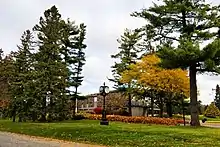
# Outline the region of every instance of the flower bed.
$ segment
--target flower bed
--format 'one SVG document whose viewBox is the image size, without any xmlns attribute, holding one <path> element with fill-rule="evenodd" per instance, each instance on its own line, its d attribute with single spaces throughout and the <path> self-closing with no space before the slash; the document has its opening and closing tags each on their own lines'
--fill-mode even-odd
<svg viewBox="0 0 220 147">
<path fill-rule="evenodd" d="M 183 120 L 174 119 L 166 118 L 150 117 L 134 116 L 131 117 L 125 116 L 111 115 L 107 115 L 107 120 L 112 121 L 118 121 L 128 123 L 137 123 L 150 124 L 154 124 L 171 125 L 176 125 L 178 124 L 183 123 Z M 101 120 L 102 116 L 100 115 L 92 114 L 88 114 L 86 117 L 91 120 Z M 188 122 L 189 121 L 185 122 L 188 123 Z"/>
<path fill-rule="evenodd" d="M 183 119 L 176 119 L 178 124 L 184 124 L 184 123 Z M 189 120 L 185 120 L 185 124 L 189 124 L 191 122 Z"/>
</svg>

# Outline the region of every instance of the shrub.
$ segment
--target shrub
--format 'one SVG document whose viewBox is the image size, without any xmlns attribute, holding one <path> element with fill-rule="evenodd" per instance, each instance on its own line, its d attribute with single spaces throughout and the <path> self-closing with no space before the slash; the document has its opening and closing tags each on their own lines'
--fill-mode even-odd
<svg viewBox="0 0 220 147">
<path fill-rule="evenodd" d="M 51 114 L 49 113 L 46 114 L 46 119 L 48 122 L 52 122 L 53 119 Z"/>
<path fill-rule="evenodd" d="M 84 112 L 91 114 L 95 114 L 94 110 L 88 110 Z"/>
<path fill-rule="evenodd" d="M 167 114 L 163 114 L 164 119 L 165 118 L 169 118 L 169 115 Z"/>
<path fill-rule="evenodd" d="M 119 109 L 118 111 L 118 115 L 125 116 L 129 116 L 129 113 L 124 109 Z"/>
<path fill-rule="evenodd" d="M 211 118 L 216 118 L 216 116 L 219 116 L 220 112 L 218 108 L 217 108 L 213 102 L 207 107 L 207 108 L 204 114 L 204 116 Z"/>
<path fill-rule="evenodd" d="M 177 123 L 180 124 L 184 124 L 184 120 L 182 119 L 176 119 Z M 185 120 L 185 124 L 189 124 L 191 122 L 189 120 Z"/>
<path fill-rule="evenodd" d="M 121 108 L 116 110 L 111 111 L 107 111 L 107 114 L 110 115 L 116 115 L 125 116 L 129 116 L 129 114 L 125 109 Z"/>
<path fill-rule="evenodd" d="M 80 114 L 76 115 L 73 117 L 73 120 L 80 120 L 85 119 L 85 116 Z"/>
<path fill-rule="evenodd" d="M 183 123 L 183 120 L 174 119 L 166 118 L 150 117 L 135 116 L 131 117 L 126 116 L 112 115 L 107 115 L 107 120 L 112 121 L 118 121 L 128 123 L 137 123 L 150 124 L 154 124 L 171 125 L 176 125 L 180 123 Z M 101 120 L 102 116 L 101 115 L 91 114 L 87 114 L 86 118 L 93 120 Z M 186 123 L 189 123 L 187 120 Z"/>
<path fill-rule="evenodd" d="M 97 107 L 93 109 L 94 113 L 97 114 L 102 114 L 102 108 L 101 107 Z"/>
</svg>

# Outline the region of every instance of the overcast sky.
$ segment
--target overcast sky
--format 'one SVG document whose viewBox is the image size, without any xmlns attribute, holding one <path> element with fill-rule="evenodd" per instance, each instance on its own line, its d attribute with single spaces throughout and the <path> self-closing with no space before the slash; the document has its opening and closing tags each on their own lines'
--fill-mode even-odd
<svg viewBox="0 0 220 147">
<path fill-rule="evenodd" d="M 118 45 L 116 40 L 118 39 L 123 32 L 125 28 L 133 29 L 141 26 L 144 24 L 144 20 L 131 17 L 129 13 L 152 5 L 151 0 L 75 0 L 11 0 L 0 0 L 0 46 L 6 53 L 17 50 L 16 45 L 20 43 L 20 37 L 25 29 L 31 29 L 39 21 L 39 17 L 42 16 L 44 11 L 54 5 L 56 5 L 64 18 L 69 18 L 76 21 L 76 23 L 85 23 L 87 26 L 86 44 L 88 45 L 86 53 L 86 59 L 87 61 L 83 73 L 85 77 L 83 84 L 80 88 L 80 92 L 87 94 L 98 92 L 99 86 L 104 82 L 111 87 L 113 83 L 108 82 L 107 77 L 111 77 L 111 70 L 110 66 L 112 66 L 114 62 L 109 56 L 116 53 Z M 205 105 L 213 101 L 213 95 L 212 88 L 215 88 L 216 84 L 220 82 L 220 78 L 216 76 L 198 75 L 198 79 L 197 81 L 200 94 L 199 98 Z M 220 0 L 214 0 L 213 3 L 220 4 Z"/>
</svg>

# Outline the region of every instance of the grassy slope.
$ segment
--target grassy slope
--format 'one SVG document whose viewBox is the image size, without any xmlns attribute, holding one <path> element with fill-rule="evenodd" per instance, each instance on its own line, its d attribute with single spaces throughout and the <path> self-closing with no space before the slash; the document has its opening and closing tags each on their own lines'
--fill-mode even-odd
<svg viewBox="0 0 220 147">
<path fill-rule="evenodd" d="M 220 146 L 220 129 L 208 128 L 200 127 L 202 128 L 197 128 L 169 126 L 150 125 L 136 124 L 128 124 L 116 122 L 111 122 L 109 126 L 100 126 L 99 121 L 95 121 L 87 120 L 67 122 L 57 123 L 13 123 L 10 121 L 4 120 L 0 120 L 0 131 L 6 131 L 31 135 L 41 136 L 73 141 L 77 142 L 81 142 L 94 144 L 107 145 L 115 147 L 134 147 L 157 146 L 161 146 L 159 145 L 168 146 Z"/>
</svg>

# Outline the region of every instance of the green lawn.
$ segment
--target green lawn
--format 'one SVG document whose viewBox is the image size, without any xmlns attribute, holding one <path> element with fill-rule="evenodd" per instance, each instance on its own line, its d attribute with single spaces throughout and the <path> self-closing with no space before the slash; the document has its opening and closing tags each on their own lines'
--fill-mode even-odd
<svg viewBox="0 0 220 147">
<path fill-rule="evenodd" d="M 13 123 L 7 120 L 0 120 L 0 131 L 6 131 L 25 134 L 32 135 L 54 138 L 79 142 L 95 144 L 112 146 L 113 147 L 135 147 L 158 146 L 206 146 L 220 146 L 220 129 L 208 128 L 203 127 L 195 128 L 179 126 L 161 126 L 157 125 L 135 124 L 128 124 L 116 122 L 110 122 L 110 126 L 100 126 L 98 121 L 84 120 L 78 121 L 74 121 L 58 123 Z"/>
</svg>

